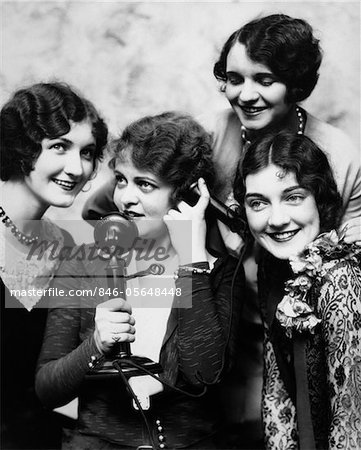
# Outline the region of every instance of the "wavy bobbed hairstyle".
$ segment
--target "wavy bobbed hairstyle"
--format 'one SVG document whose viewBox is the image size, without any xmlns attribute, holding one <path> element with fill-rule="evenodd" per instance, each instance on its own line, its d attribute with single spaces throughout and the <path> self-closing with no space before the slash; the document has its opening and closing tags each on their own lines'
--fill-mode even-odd
<svg viewBox="0 0 361 450">
<path fill-rule="evenodd" d="M 71 87 L 64 83 L 53 82 L 55 83 L 39 83 L 16 91 L 11 98 L 3 107 L 0 114 L 1 152 L 1 179 L 5 181 L 12 179 L 22 179 L 30 173 L 42 149 L 41 143 L 44 138 L 53 139 L 68 133 L 71 128 L 70 121 L 80 122 L 86 119 L 90 121 L 92 128 L 92 133 L 96 142 L 96 150 L 94 156 L 94 169 L 98 160 L 102 158 L 103 150 L 107 142 L 108 130 L 106 125 L 92 103 L 79 95 Z"/>
<path fill-rule="evenodd" d="M 340 225 L 343 211 L 342 198 L 338 192 L 336 183 L 327 157 L 323 152 L 314 142 L 304 135 L 294 134 L 286 131 L 282 131 L 275 135 L 268 135 L 252 143 L 246 152 L 238 167 L 234 183 L 234 195 L 241 207 L 243 218 L 246 219 L 245 207 L 246 179 L 248 175 L 256 173 L 272 164 L 280 168 L 287 173 L 294 173 L 299 185 L 311 192 L 315 199 L 320 218 L 320 232 L 326 232 L 336 228 Z"/>
<path fill-rule="evenodd" d="M 245 45 L 248 57 L 253 61 L 267 66 L 287 87 L 287 95 L 286 99 L 288 103 L 295 103 L 306 99 L 312 92 L 317 83 L 319 76 L 318 72 L 322 59 L 322 53 L 318 41 L 313 35 L 313 29 L 306 21 L 279 14 L 275 14 L 251 21 L 233 33 L 225 43 L 213 71 L 216 78 L 222 82 L 227 82 L 227 58 L 231 49 L 237 42 Z"/>
<path fill-rule="evenodd" d="M 147 116 L 132 123 L 125 128 L 119 139 L 114 140 L 110 146 L 112 157 L 108 165 L 113 169 L 118 162 L 130 156 L 132 162 L 137 169 L 149 172 L 158 177 L 163 183 L 167 184 L 173 188 L 172 201 L 176 204 L 191 185 L 201 177 L 205 179 L 207 185 L 211 190 L 214 180 L 214 170 L 212 160 L 212 142 L 210 134 L 206 132 L 202 126 L 190 116 L 177 112 L 166 112 L 155 116 Z"/>
</svg>

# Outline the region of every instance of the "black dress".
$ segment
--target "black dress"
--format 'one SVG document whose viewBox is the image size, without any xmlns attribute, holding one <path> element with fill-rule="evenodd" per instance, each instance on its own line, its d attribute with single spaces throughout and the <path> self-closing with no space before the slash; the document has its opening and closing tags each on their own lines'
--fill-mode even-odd
<svg viewBox="0 0 361 450">
<path fill-rule="evenodd" d="M 53 449 L 60 448 L 60 425 L 55 414 L 47 411 L 42 407 L 35 393 L 34 386 L 34 379 L 37 360 L 40 351 L 46 320 L 47 310 L 43 308 L 36 308 L 29 312 L 23 307 L 10 308 L 5 306 L 5 295 L 11 295 L 1 279 L 1 449 Z M 18 301 L 14 298 L 14 303 Z"/>
<path fill-rule="evenodd" d="M 47 311 L 44 299 L 40 300 L 36 307 L 29 311 L 15 297 L 11 296 L 9 290 L 5 285 L 2 279 L 0 279 L 1 310 L 1 342 L 1 442 L 0 446 L 1 450 L 14 449 L 57 449 L 61 447 L 61 428 L 64 421 L 60 415 L 46 410 L 41 404 L 35 393 L 34 383 L 36 366 L 42 343 L 47 316 Z M 74 245 L 74 242 L 69 234 L 61 229 L 64 239 L 64 245 Z"/>
</svg>

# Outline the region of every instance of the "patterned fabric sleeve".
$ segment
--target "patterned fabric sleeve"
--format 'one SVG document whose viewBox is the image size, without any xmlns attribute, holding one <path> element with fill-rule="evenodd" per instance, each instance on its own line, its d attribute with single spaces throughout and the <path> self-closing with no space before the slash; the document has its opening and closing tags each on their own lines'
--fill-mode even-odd
<svg viewBox="0 0 361 450">
<path fill-rule="evenodd" d="M 319 316 L 322 320 L 322 331 L 325 343 L 325 347 L 328 370 L 328 379 L 331 407 L 331 423 L 329 433 L 329 449 L 343 448 L 352 449 L 361 448 L 361 313 L 361 270 L 356 264 L 343 260 L 338 262 L 332 261 L 320 291 L 318 303 L 318 310 Z"/>
</svg>

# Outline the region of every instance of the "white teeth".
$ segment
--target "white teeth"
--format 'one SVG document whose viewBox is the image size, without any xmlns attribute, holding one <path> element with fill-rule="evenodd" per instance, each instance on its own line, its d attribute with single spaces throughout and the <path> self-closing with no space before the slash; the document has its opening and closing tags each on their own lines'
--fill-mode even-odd
<svg viewBox="0 0 361 450">
<path fill-rule="evenodd" d="M 281 240 L 286 240 L 294 236 L 297 232 L 298 231 L 289 231 L 291 232 L 276 233 L 272 233 L 271 235 L 274 239 Z"/>
<path fill-rule="evenodd" d="M 247 113 L 255 113 L 263 111 L 263 110 L 267 108 L 250 108 L 242 107 L 243 111 Z"/>
<path fill-rule="evenodd" d="M 62 180 L 54 179 L 53 178 L 54 183 L 58 184 L 58 185 L 67 189 L 70 190 L 74 188 L 76 184 L 76 182 L 70 182 Z"/>
</svg>

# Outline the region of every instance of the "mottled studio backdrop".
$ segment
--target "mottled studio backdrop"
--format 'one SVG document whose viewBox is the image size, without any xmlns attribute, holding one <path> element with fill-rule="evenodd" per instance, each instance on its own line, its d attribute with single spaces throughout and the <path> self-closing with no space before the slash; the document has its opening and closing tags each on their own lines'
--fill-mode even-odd
<svg viewBox="0 0 361 450">
<path fill-rule="evenodd" d="M 212 68 L 222 44 L 231 32 L 259 14 L 281 12 L 308 20 L 314 28 L 324 50 L 324 59 L 319 82 L 311 98 L 304 105 L 310 112 L 340 127 L 350 135 L 356 145 L 360 148 L 360 1 L 326 2 L 242 2 L 82 2 L 29 2 L 11 1 L 1 3 L 1 63 L 0 86 L 1 103 L 3 103 L 14 89 L 34 82 L 58 79 L 70 83 L 94 102 L 108 122 L 111 132 L 116 134 L 129 122 L 144 115 L 174 109 L 187 111 L 196 115 L 208 110 L 228 106 L 212 74 Z M 72 208 L 63 210 L 50 209 L 48 215 L 54 218 L 78 218 L 81 206 L 87 194 L 81 194 Z M 91 185 L 93 190 L 109 174 L 103 168 Z"/>
</svg>

